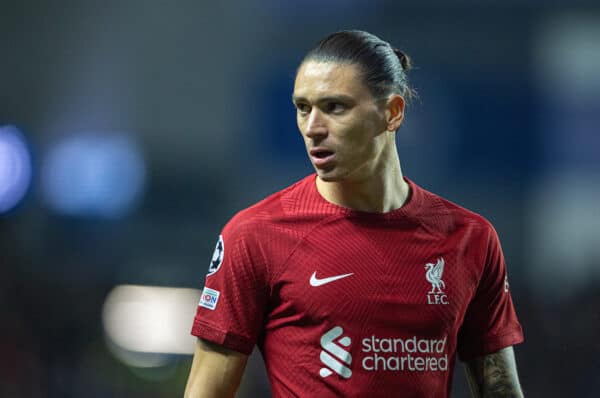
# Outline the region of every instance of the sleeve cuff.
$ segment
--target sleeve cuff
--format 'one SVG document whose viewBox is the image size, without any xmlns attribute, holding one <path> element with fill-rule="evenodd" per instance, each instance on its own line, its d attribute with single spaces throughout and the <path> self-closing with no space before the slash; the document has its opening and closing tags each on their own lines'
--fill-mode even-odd
<svg viewBox="0 0 600 398">
<path fill-rule="evenodd" d="M 499 335 L 489 336 L 480 340 L 473 340 L 474 342 L 468 346 L 458 349 L 458 356 L 461 361 L 465 362 L 471 359 L 496 352 L 503 348 L 518 344 L 523 342 L 524 338 L 521 326 L 520 325 Z"/>
<path fill-rule="evenodd" d="M 225 348 L 240 352 L 249 356 L 254 346 L 254 342 L 243 336 L 238 335 L 234 333 L 222 331 L 212 326 L 195 319 L 192 327 L 191 334 L 197 337 L 225 347 Z"/>
</svg>

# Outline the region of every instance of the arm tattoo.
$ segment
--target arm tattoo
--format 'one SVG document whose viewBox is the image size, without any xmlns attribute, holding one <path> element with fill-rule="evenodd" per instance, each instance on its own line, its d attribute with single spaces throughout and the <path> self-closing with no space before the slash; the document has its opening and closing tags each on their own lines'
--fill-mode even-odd
<svg viewBox="0 0 600 398">
<path fill-rule="evenodd" d="M 520 392 L 519 382 L 515 383 L 516 368 L 512 362 L 503 353 L 499 352 L 484 357 L 484 393 L 486 397 L 494 398 L 507 397 L 518 397 Z"/>
<path fill-rule="evenodd" d="M 497 398 L 519 398 L 523 396 L 518 377 L 512 347 L 508 347 L 497 352 L 483 357 L 477 358 L 467 364 L 467 375 L 474 397 Z"/>
</svg>

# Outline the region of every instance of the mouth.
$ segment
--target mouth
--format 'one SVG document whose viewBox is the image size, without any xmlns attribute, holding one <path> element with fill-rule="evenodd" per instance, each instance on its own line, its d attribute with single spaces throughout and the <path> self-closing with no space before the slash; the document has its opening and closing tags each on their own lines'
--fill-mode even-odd
<svg viewBox="0 0 600 398">
<path fill-rule="evenodd" d="M 318 149 L 314 149 L 310 150 L 310 153 L 311 157 L 319 159 L 323 159 L 333 155 L 333 151 L 330 150 L 317 148 Z"/>
<path fill-rule="evenodd" d="M 335 156 L 334 151 L 328 149 L 322 148 L 314 148 L 309 151 L 310 157 L 315 167 L 320 168 L 324 168 L 328 165 L 334 160 Z"/>
</svg>

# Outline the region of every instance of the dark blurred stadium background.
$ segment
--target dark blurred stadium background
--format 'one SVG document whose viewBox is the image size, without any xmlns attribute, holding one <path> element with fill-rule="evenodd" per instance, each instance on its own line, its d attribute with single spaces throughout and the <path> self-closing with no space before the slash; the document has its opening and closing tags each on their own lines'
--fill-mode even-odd
<svg viewBox="0 0 600 398">
<path fill-rule="evenodd" d="M 221 226 L 237 211 L 311 172 L 295 123 L 291 94 L 295 69 L 304 52 L 326 33 L 350 27 L 372 31 L 411 54 L 416 68 L 410 79 L 421 96 L 410 108 L 397 138 L 404 172 L 425 187 L 484 215 L 496 225 L 506 254 L 515 302 L 527 341 L 516 348 L 522 384 L 530 397 L 597 397 L 600 384 L 600 5 L 597 1 L 475 0 L 365 1 L 316 0 L 180 1 L 128 1 L 1 1 L 0 10 L 0 397 L 180 397 L 189 368 L 194 341 L 188 334 L 199 293 Z M 269 395 L 259 355 L 253 357 L 239 396 L 250 397 Z M 460 364 L 455 377 L 454 396 L 468 396 Z"/>
</svg>

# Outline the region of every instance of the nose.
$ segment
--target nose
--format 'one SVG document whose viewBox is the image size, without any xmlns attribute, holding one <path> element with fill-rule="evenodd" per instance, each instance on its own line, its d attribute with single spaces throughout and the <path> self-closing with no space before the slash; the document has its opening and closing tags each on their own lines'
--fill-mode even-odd
<svg viewBox="0 0 600 398">
<path fill-rule="evenodd" d="M 317 107 L 313 107 L 308 117 L 306 126 L 305 135 L 310 138 L 322 137 L 327 135 L 327 128 L 322 114 Z"/>
</svg>

